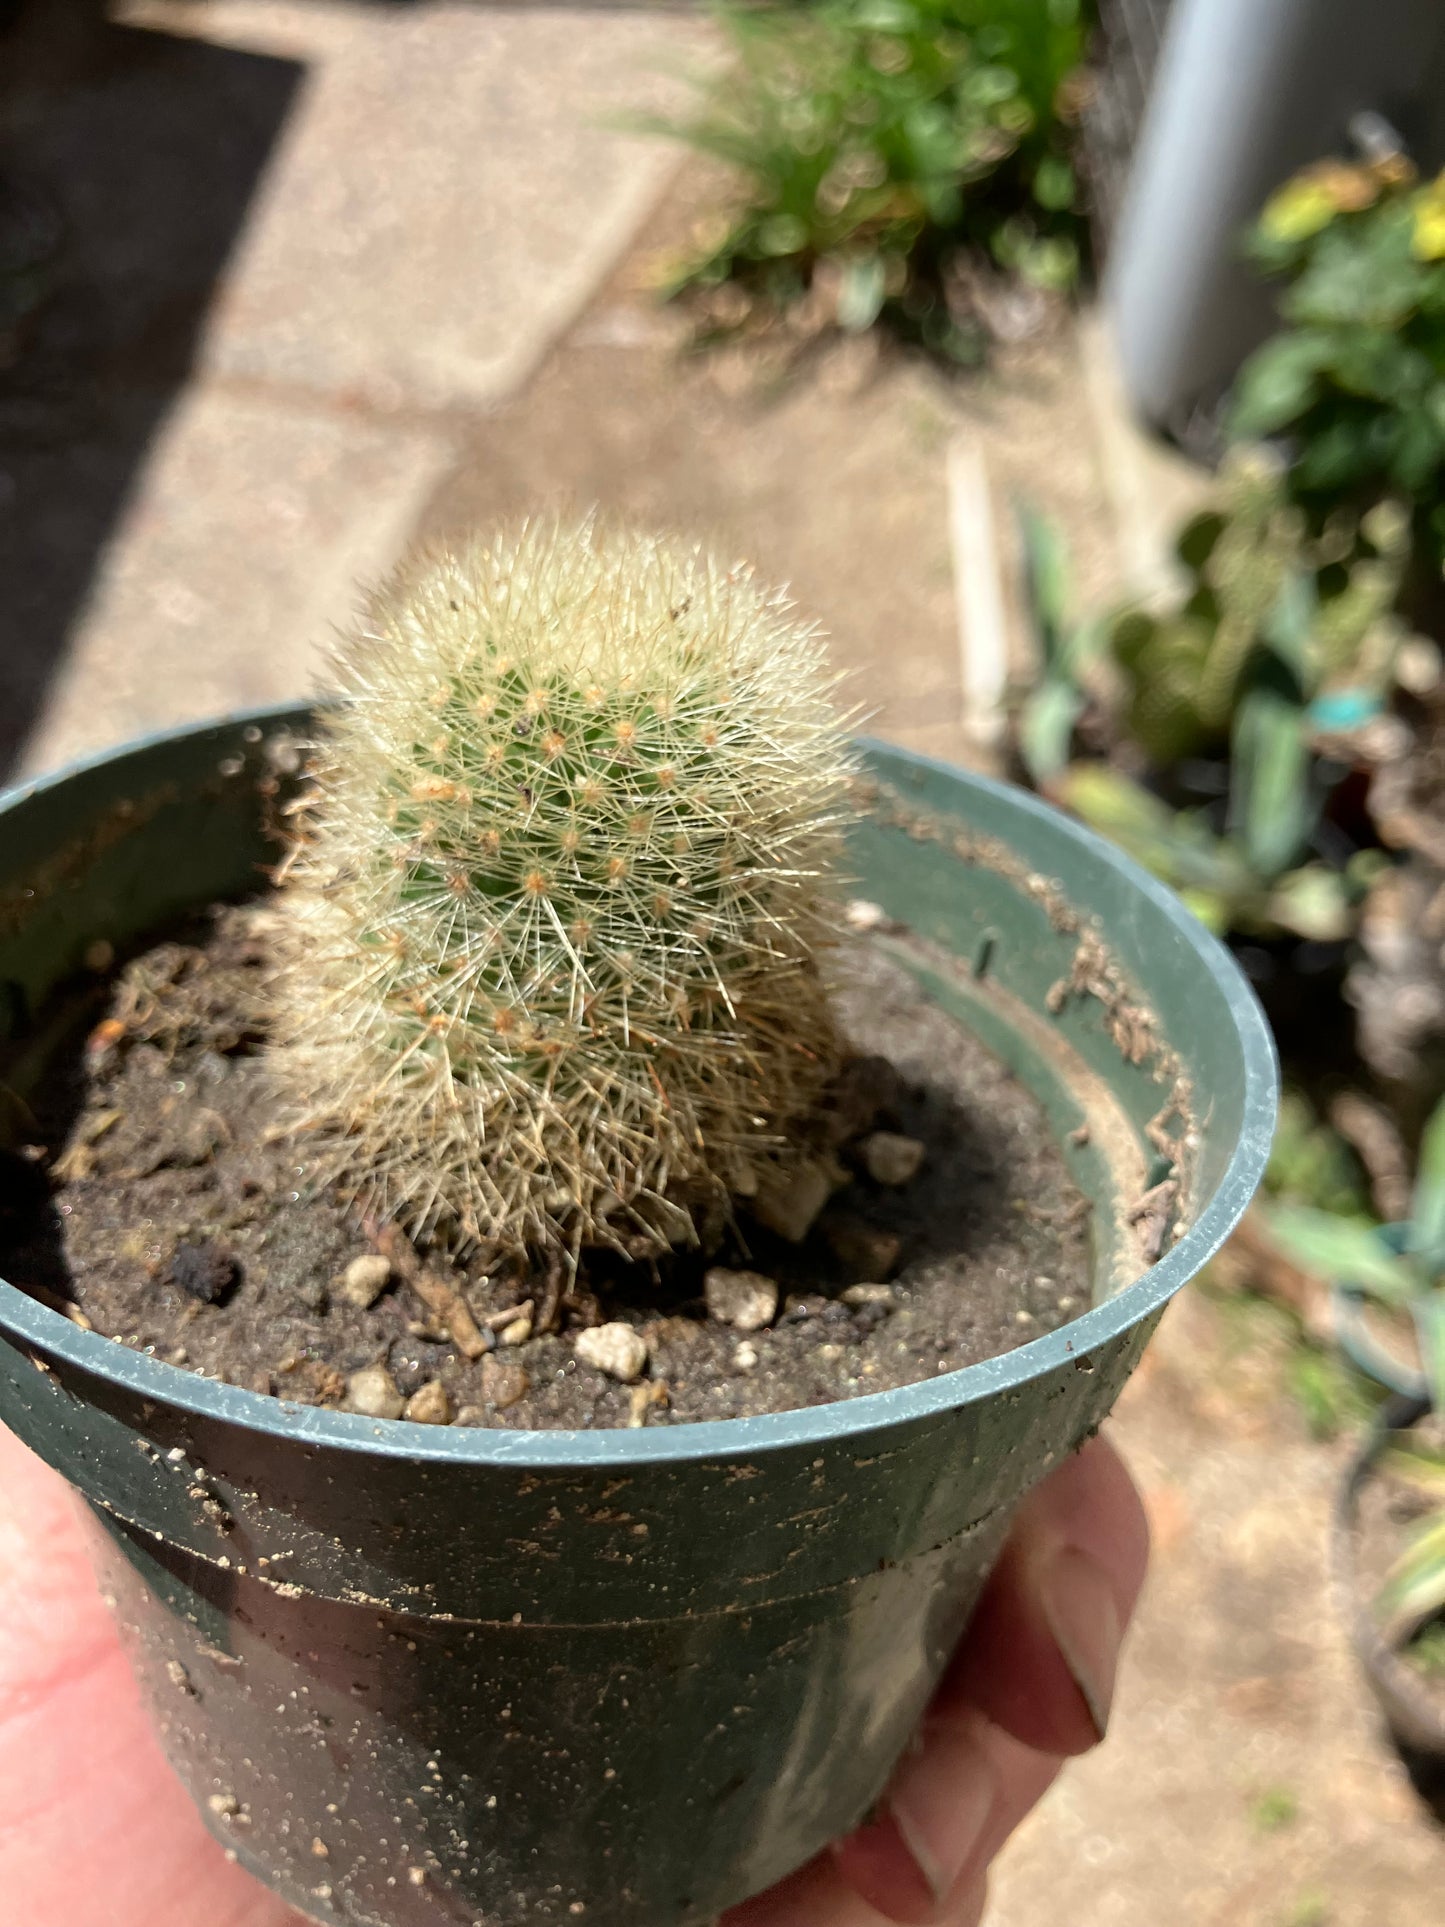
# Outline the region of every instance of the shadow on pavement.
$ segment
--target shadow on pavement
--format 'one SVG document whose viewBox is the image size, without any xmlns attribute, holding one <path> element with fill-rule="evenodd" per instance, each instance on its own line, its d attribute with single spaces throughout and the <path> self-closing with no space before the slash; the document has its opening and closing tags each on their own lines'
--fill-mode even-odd
<svg viewBox="0 0 1445 1927">
<path fill-rule="evenodd" d="M 0 780 L 13 767 L 36 720 L 140 465 L 192 364 L 206 311 L 305 74 L 298 63 L 107 23 L 103 0 L 0 0 Z"/>
</svg>

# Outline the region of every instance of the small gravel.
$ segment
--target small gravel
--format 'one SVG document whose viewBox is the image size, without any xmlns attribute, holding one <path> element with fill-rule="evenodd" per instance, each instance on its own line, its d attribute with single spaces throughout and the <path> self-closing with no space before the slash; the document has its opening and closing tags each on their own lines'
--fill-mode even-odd
<svg viewBox="0 0 1445 1927">
<path fill-rule="evenodd" d="M 394 1380 L 385 1367 L 378 1365 L 363 1369 L 351 1375 L 347 1382 L 345 1409 L 376 1419 L 396 1419 L 403 1415 L 406 1403 Z"/>
<path fill-rule="evenodd" d="M 819 1162 L 803 1161 L 787 1177 L 763 1182 L 751 1207 L 752 1214 L 762 1226 L 793 1244 L 799 1244 L 806 1238 L 825 1206 L 833 1188 L 829 1173 Z"/>
<path fill-rule="evenodd" d="M 756 1331 L 770 1323 L 776 1313 L 780 1290 L 775 1280 L 760 1273 L 715 1267 L 706 1272 L 704 1283 L 705 1299 L 710 1316 L 744 1333 Z"/>
<path fill-rule="evenodd" d="M 617 1322 L 578 1332 L 574 1348 L 579 1362 L 624 1384 L 630 1384 L 639 1378 L 647 1363 L 647 1348 L 644 1339 L 632 1326 Z"/>
<path fill-rule="evenodd" d="M 923 1163 L 926 1146 L 918 1139 L 893 1132 L 880 1130 L 870 1134 L 858 1145 L 858 1154 L 867 1173 L 875 1182 L 890 1187 L 901 1187 L 911 1182 L 917 1175 Z"/>
<path fill-rule="evenodd" d="M 373 1306 L 390 1281 L 392 1268 L 389 1258 L 377 1253 L 366 1253 L 355 1258 L 348 1264 L 335 1289 L 345 1302 L 364 1310 Z"/>
<path fill-rule="evenodd" d="M 434 1379 L 426 1383 L 406 1401 L 403 1417 L 419 1423 L 437 1425 L 450 1424 L 452 1417 L 452 1405 L 449 1395 L 440 1380 Z"/>
</svg>

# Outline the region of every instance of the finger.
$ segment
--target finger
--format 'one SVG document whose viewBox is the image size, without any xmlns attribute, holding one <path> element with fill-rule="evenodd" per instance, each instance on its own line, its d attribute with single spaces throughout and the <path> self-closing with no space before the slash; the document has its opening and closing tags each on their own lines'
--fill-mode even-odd
<svg viewBox="0 0 1445 1927">
<path fill-rule="evenodd" d="M 210 1927 L 302 1927 L 300 1919 L 225 1859 L 160 1753 L 92 1572 L 73 1497 L 61 1480 L 0 1427 L 0 1883 L 7 1918 L 44 1923 L 106 1922 L 106 1927 L 192 1927 L 202 1917 Z"/>
<path fill-rule="evenodd" d="M 972 1710 L 931 1717 L 924 1724 L 916 1750 L 906 1758 L 872 1821 L 834 1847 L 834 1860 L 847 1885 L 868 1905 L 868 1917 L 904 1923 L 950 1922 L 957 1896 L 979 1892 L 994 1854 L 1050 1786 L 1062 1763 L 1025 1747 Z"/>
<path fill-rule="evenodd" d="M 822 1856 L 765 1894 L 725 1913 L 718 1927 L 886 1927 L 892 1917 L 879 1912 L 849 1884 L 831 1855 Z M 957 1890 L 944 1911 L 933 1916 L 935 1927 L 980 1927 L 988 1896 L 983 1882 Z"/>
<path fill-rule="evenodd" d="M 875 1820 L 837 1848 L 839 1866 L 855 1890 L 883 1917 L 906 1922 L 935 1921 L 949 1894 L 976 1883 L 997 1849 L 1051 1783 L 1062 1756 L 1096 1743 L 1107 1713 L 1122 1632 L 1137 1597 L 1147 1558 L 1147 1529 L 1128 1474 L 1109 1446 L 1096 1440 L 1062 1466 L 1026 1502 L 960 1651 L 923 1723 L 915 1750 L 903 1761 Z"/>
<path fill-rule="evenodd" d="M 1120 1647 L 1143 1583 L 1148 1555 L 1148 1530 L 1142 1505 L 1125 1466 L 1106 1440 L 1097 1437 L 1057 1469 L 1026 1500 L 935 1703 L 942 1713 L 977 1709 L 1014 1738 L 1041 1753 L 1069 1756 L 1086 1750 L 1105 1736 L 1113 1696 Z"/>
</svg>

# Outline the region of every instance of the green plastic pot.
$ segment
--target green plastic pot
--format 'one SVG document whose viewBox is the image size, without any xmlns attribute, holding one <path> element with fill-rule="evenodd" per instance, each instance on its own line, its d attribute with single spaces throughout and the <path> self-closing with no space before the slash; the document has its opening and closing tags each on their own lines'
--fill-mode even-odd
<svg viewBox="0 0 1445 1927">
<path fill-rule="evenodd" d="M 1237 967 L 1167 891 L 1094 835 L 1023 793 L 875 744 L 866 753 L 885 789 L 851 850 L 860 890 L 939 948 L 929 984 L 1036 1090 L 1103 1228 L 1164 1172 L 1147 1129 L 1169 1092 L 1125 1002 L 1093 994 L 1073 907 L 1097 924 L 1175 1053 L 1199 1125 L 1183 1236 L 1147 1268 L 1130 1229 L 1098 1237 L 1096 1303 L 1075 1321 L 1006 1355 L 905 1389 L 747 1420 L 579 1433 L 427 1428 L 290 1405 L 193 1375 L 79 1328 L 18 1290 L 0 1283 L 0 1417 L 90 1501 L 98 1557 L 171 1761 L 226 1846 L 281 1896 L 315 1920 L 406 1927 L 590 1922 L 592 1927 L 687 1927 L 768 1886 L 859 1821 L 879 1793 L 964 1625 L 1021 1496 L 1105 1417 L 1168 1300 L 1228 1236 L 1256 1186 L 1272 1135 L 1276 1078 L 1270 1034 Z M 0 1021 L 36 1061 L 35 1017 L 98 938 L 124 949 L 177 914 L 250 889 L 269 859 L 257 790 L 275 793 L 306 711 L 254 714 L 158 737 L 0 800 Z"/>
</svg>

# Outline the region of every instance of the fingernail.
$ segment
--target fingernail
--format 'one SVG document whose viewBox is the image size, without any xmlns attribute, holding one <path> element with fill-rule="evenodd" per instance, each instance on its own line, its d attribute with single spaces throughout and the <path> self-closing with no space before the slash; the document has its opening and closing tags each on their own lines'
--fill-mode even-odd
<svg viewBox="0 0 1445 1927">
<path fill-rule="evenodd" d="M 887 1803 L 902 1840 L 933 1895 L 940 1904 L 953 1891 L 982 1840 L 994 1802 L 996 1779 L 993 1764 L 968 1726 L 929 1729 L 923 1748 L 900 1768 Z"/>
<path fill-rule="evenodd" d="M 1105 1738 L 1113 1697 L 1122 1631 L 1115 1593 L 1101 1565 L 1078 1548 L 1064 1548 L 1055 1553 L 1040 1577 L 1040 1602 L 1047 1624 L 1084 1701 L 1099 1740 Z"/>
</svg>

